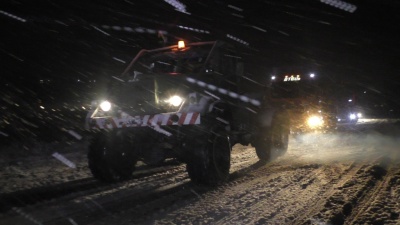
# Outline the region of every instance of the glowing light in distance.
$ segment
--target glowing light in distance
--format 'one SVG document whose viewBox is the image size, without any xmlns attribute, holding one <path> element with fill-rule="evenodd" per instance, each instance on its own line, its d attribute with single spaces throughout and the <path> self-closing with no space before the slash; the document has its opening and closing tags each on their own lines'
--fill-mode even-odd
<svg viewBox="0 0 400 225">
<path fill-rule="evenodd" d="M 310 78 L 314 78 L 315 76 L 314 72 L 313 74 L 312 72 L 310 75 Z"/>
<path fill-rule="evenodd" d="M 300 81 L 301 80 L 300 75 L 296 75 L 296 77 L 293 75 L 290 76 L 286 75 L 285 74 L 284 82 L 291 81 Z"/>
<path fill-rule="evenodd" d="M 310 128 L 314 128 L 319 127 L 323 125 L 323 119 L 319 116 L 311 116 L 307 119 L 307 123 Z"/>
</svg>

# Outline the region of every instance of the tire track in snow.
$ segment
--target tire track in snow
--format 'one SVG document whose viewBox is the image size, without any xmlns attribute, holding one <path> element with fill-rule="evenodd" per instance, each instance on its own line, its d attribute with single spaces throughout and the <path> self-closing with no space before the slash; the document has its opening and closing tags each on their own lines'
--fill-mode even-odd
<svg viewBox="0 0 400 225">
<path fill-rule="evenodd" d="M 165 176 L 172 176 L 177 172 L 181 172 L 183 168 L 180 168 L 175 165 L 168 165 L 164 167 L 144 169 L 135 172 L 134 176 L 131 180 L 115 184 L 100 183 L 92 178 L 88 178 L 76 180 L 69 182 L 57 184 L 58 185 L 45 186 L 3 194 L 0 197 L 2 201 L 2 207 L 0 207 L 0 212 L 6 212 L 13 207 L 23 207 L 29 205 L 37 205 L 44 204 L 49 201 L 56 199 L 60 201 L 67 201 L 71 199 L 75 199 L 81 197 L 81 196 L 86 197 L 97 193 L 106 192 L 111 189 L 117 189 L 126 185 L 131 188 L 132 184 L 139 186 L 142 183 L 151 182 Z"/>
<path fill-rule="evenodd" d="M 371 161 L 370 158 L 360 161 L 353 157 L 349 160 L 320 164 L 316 164 L 306 158 L 291 154 L 280 159 L 261 167 L 247 168 L 245 175 L 242 174 L 227 184 L 215 190 L 207 192 L 198 199 L 185 204 L 184 211 L 180 210 L 168 211 L 148 222 L 150 224 L 155 221 L 159 224 L 181 223 L 189 218 L 191 223 L 218 224 L 232 223 L 249 224 L 279 224 L 286 223 L 301 224 L 298 219 L 310 223 L 313 215 L 323 210 L 327 200 L 338 192 L 335 188 L 345 185 L 358 173 L 364 173 L 371 163 L 378 162 L 379 158 Z M 328 174 L 322 180 L 314 179 L 324 173 Z M 303 211 L 307 207 L 316 205 L 315 208 Z M 352 152 L 354 148 L 347 148 L 344 150 Z M 309 192 L 309 188 L 314 191 Z M 369 156 L 377 156 L 373 154 Z M 341 161 L 343 156 L 340 156 Z"/>
<path fill-rule="evenodd" d="M 258 218 L 255 220 L 244 221 L 249 224 L 264 224 L 268 222 L 268 224 L 288 224 L 292 221 L 298 221 L 299 219 L 297 215 L 310 215 L 313 210 L 304 210 L 311 206 L 317 205 L 316 200 L 324 201 L 324 198 L 328 197 L 333 194 L 328 188 L 336 183 L 340 183 L 340 181 L 349 179 L 362 168 L 362 165 L 355 166 L 352 162 L 345 170 L 342 165 L 338 166 L 336 171 L 333 172 L 331 166 L 326 166 L 318 164 L 308 164 L 298 167 L 292 184 L 278 188 L 276 192 L 271 195 L 271 198 L 267 198 L 260 201 L 253 205 L 246 211 L 253 215 L 239 217 L 235 217 L 236 220 L 232 220 L 232 217 L 224 218 L 219 224 L 235 221 L 240 222 L 247 217 L 252 218 Z M 330 180 L 326 177 L 322 180 L 318 179 L 325 173 L 328 173 Z M 302 168 L 307 168 L 308 167 L 314 170 L 308 170 L 298 173 Z M 266 205 L 270 205 L 270 210 L 265 211 Z M 291 206 L 289 211 L 284 209 L 289 206 Z M 319 188 L 312 187 L 315 183 Z M 337 170 L 342 170 L 338 175 Z M 255 214 L 263 215 L 261 216 L 255 216 Z M 277 202 L 274 198 L 279 199 Z M 243 212 L 240 214 L 244 214 L 247 212 Z M 305 199 L 307 201 L 301 201 Z"/>
<path fill-rule="evenodd" d="M 282 191 L 291 185 L 291 181 L 283 182 L 287 179 L 281 177 L 289 173 L 295 173 L 296 167 L 288 166 L 284 169 L 278 166 L 274 167 L 274 162 L 251 172 L 249 176 L 242 177 L 229 183 L 208 192 L 189 204 L 185 204 L 185 210 L 177 210 L 168 214 L 169 215 L 164 214 L 165 218 L 157 220 L 157 224 L 184 223 L 184 222 L 190 213 L 191 222 L 195 224 L 200 223 L 224 224 L 227 223 L 231 224 L 238 220 L 239 223 L 244 223 L 247 221 L 242 221 L 240 217 L 236 216 L 237 211 L 244 213 L 248 212 L 247 208 L 254 202 L 259 199 L 259 197 L 252 195 L 248 198 L 248 194 L 253 191 L 258 191 L 262 198 L 271 199 L 274 193 Z M 305 165 L 303 169 L 305 173 L 300 176 L 306 177 L 309 171 L 313 170 L 309 165 Z M 266 182 L 271 184 L 271 191 L 261 191 Z M 240 207 L 246 205 L 245 209 Z M 214 203 L 218 200 L 218 204 Z M 149 225 L 152 221 L 148 221 Z M 297 178 L 300 180 L 304 178 Z M 250 197 L 256 197 L 253 199 Z M 222 205 L 226 207 L 221 207 Z M 310 166 L 314 167 L 315 165 Z"/>
<path fill-rule="evenodd" d="M 87 218 L 109 216 L 109 213 L 116 212 L 132 205 L 123 204 L 123 202 L 136 202 L 144 201 L 146 202 L 159 197 L 159 193 L 166 193 L 181 185 L 188 182 L 188 178 L 182 165 L 171 167 L 170 166 L 164 167 L 163 172 L 159 169 L 152 175 L 115 184 L 105 184 L 92 186 L 86 190 L 79 190 L 79 188 L 69 195 L 67 194 L 49 200 L 41 201 L 23 208 L 24 212 L 44 223 L 57 224 L 61 223 L 67 218 L 78 218 L 74 221 L 87 221 Z M 14 211 L 11 211 L 6 214 L 0 216 L 0 221 L 6 221 L 5 224 L 18 224 L 25 219 L 20 216 L 16 215 Z"/>
<path fill-rule="evenodd" d="M 399 216 L 400 210 L 392 210 L 396 208 L 400 209 L 398 194 L 400 193 L 400 166 L 388 165 L 385 170 L 385 164 L 381 165 L 375 167 L 373 176 L 377 179 L 375 185 L 368 190 L 363 198 L 360 199 L 345 224 L 370 224 L 374 223 L 385 224 L 398 224 L 400 215 Z M 383 208 L 384 209 L 389 212 L 386 213 L 382 213 Z M 376 212 L 384 216 L 377 217 Z M 397 191 L 397 194 L 393 193 Z"/>
<path fill-rule="evenodd" d="M 331 179 L 321 183 L 319 187 L 313 187 L 311 184 L 309 191 L 302 194 L 306 197 L 307 201 L 301 204 L 302 207 L 298 207 L 298 211 L 294 211 L 290 214 L 285 215 L 294 219 L 286 224 L 301 224 L 313 221 L 313 216 L 319 212 L 325 207 L 327 200 L 337 192 L 337 188 L 342 186 L 352 178 L 358 171 L 362 170 L 365 166 L 364 164 L 352 162 L 347 165 L 345 164 L 324 166 L 324 168 L 321 172 L 325 172 L 326 176 L 330 176 Z M 319 177 L 319 176 L 316 172 L 316 176 Z"/>
<path fill-rule="evenodd" d="M 313 221 L 316 221 L 329 224 L 345 224 L 347 220 L 353 212 L 353 209 L 363 201 L 371 190 L 377 183 L 379 178 L 377 176 L 381 177 L 385 170 L 378 166 L 382 161 L 384 157 L 381 157 L 371 162 L 362 162 L 360 169 L 348 179 L 342 181 L 346 182 L 340 182 L 341 185 L 336 187 L 332 195 L 324 197 L 325 203 L 320 207 L 316 207 L 316 213 L 307 220 L 307 219 L 297 224 L 308 224 Z"/>
</svg>

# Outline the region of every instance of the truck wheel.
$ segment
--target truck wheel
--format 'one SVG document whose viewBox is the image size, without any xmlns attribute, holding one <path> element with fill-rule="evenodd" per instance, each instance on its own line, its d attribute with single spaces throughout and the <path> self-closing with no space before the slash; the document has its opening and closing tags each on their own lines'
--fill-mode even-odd
<svg viewBox="0 0 400 225">
<path fill-rule="evenodd" d="M 277 116 L 273 121 L 270 127 L 262 129 L 260 133 L 264 136 L 259 136 L 253 144 L 255 148 L 258 158 L 263 161 L 270 161 L 280 156 L 285 154 L 288 148 L 290 128 L 289 122 L 284 114 Z"/>
<path fill-rule="evenodd" d="M 94 138 L 89 146 L 88 159 L 88 165 L 91 172 L 96 179 L 107 182 L 115 182 L 130 179 L 135 168 L 136 160 L 134 154 L 134 150 L 130 141 L 128 137 L 122 133 L 117 133 L 113 132 L 107 134 L 103 133 L 98 135 Z"/>
<path fill-rule="evenodd" d="M 217 185 L 227 180 L 229 175 L 230 166 L 231 148 L 230 142 L 228 136 L 222 134 L 218 134 L 211 132 L 208 138 L 200 138 L 193 142 L 193 146 L 190 150 L 194 152 L 195 156 L 187 163 L 187 169 L 189 176 L 193 182 L 200 184 L 213 185 Z"/>
</svg>

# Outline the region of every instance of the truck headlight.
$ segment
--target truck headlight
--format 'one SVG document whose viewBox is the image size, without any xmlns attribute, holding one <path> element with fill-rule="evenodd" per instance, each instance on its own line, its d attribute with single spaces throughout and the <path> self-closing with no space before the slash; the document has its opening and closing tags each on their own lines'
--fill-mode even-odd
<svg viewBox="0 0 400 225">
<path fill-rule="evenodd" d="M 323 117 L 317 116 L 313 115 L 315 116 L 311 116 L 307 119 L 307 123 L 310 128 L 314 128 L 322 126 L 324 122 L 322 118 Z"/>
<path fill-rule="evenodd" d="M 356 114 L 352 113 L 349 115 L 350 120 L 355 120 L 357 118 Z"/>
<path fill-rule="evenodd" d="M 175 95 L 173 96 L 167 100 L 168 103 L 176 107 L 181 105 L 183 101 L 183 99 L 179 96 Z"/>
<path fill-rule="evenodd" d="M 105 112 L 109 111 L 111 108 L 111 103 L 108 101 L 104 101 L 100 103 L 100 107 L 102 111 L 103 110 Z"/>
</svg>

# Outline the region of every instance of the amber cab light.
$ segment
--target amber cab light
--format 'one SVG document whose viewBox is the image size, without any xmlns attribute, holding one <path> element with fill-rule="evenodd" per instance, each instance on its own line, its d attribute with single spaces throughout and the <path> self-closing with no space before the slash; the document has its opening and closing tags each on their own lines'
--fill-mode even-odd
<svg viewBox="0 0 400 225">
<path fill-rule="evenodd" d="M 185 48 L 185 42 L 183 41 L 178 41 L 178 48 L 180 49 Z"/>
</svg>

